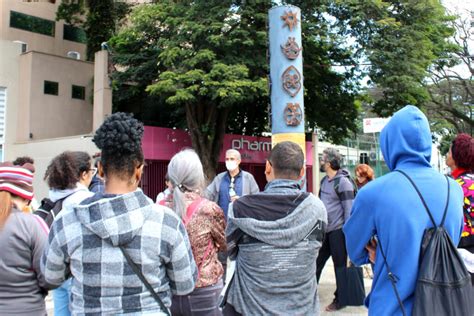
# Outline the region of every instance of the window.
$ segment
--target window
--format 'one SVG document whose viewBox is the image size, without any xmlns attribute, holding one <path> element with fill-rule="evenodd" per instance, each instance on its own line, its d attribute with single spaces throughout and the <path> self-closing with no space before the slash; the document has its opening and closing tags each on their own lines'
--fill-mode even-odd
<svg viewBox="0 0 474 316">
<path fill-rule="evenodd" d="M 44 94 L 55 95 L 57 96 L 58 94 L 58 82 L 46 81 L 44 81 Z"/>
<path fill-rule="evenodd" d="M 81 43 L 86 43 L 86 35 L 85 31 L 81 28 L 70 25 L 64 24 L 63 35 L 63 39 Z"/>
<path fill-rule="evenodd" d="M 85 87 L 81 86 L 72 85 L 72 98 L 75 99 L 85 100 Z"/>
<path fill-rule="evenodd" d="M 10 27 L 24 30 L 37 33 L 54 37 L 55 33 L 55 22 L 53 21 L 37 17 L 21 13 L 20 12 L 10 11 Z"/>
</svg>

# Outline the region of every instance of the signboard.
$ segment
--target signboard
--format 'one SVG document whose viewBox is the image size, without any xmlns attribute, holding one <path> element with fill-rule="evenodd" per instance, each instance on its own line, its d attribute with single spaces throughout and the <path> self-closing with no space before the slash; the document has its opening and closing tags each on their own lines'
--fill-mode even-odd
<svg viewBox="0 0 474 316">
<path fill-rule="evenodd" d="M 383 129 L 390 119 L 391 118 L 365 118 L 367 119 L 363 119 L 363 132 L 366 133 L 379 133 Z"/>
</svg>

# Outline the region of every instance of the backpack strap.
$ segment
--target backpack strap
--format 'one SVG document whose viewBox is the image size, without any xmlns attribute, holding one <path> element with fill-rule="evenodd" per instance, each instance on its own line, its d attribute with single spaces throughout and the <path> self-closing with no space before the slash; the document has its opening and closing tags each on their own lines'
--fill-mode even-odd
<svg viewBox="0 0 474 316">
<path fill-rule="evenodd" d="M 388 265 L 385 254 L 382 247 L 381 243 L 377 240 L 377 246 L 380 247 L 380 250 L 387 270 L 388 276 L 393 288 L 399 305 L 401 309 L 402 313 L 403 316 L 406 316 L 406 312 L 398 291 L 396 285 L 399 279 L 396 275 L 392 273 Z"/>
<path fill-rule="evenodd" d="M 422 202 L 424 207 L 427 212 L 434 227 L 443 227 L 446 216 L 449 203 L 450 187 L 448 178 L 445 176 L 447 183 L 447 196 L 446 203 L 442 219 L 440 225 L 438 226 L 435 221 L 421 193 L 418 188 L 415 184 L 414 182 L 404 171 L 400 170 L 393 170 L 400 173 L 406 177 L 415 189 Z"/>
</svg>

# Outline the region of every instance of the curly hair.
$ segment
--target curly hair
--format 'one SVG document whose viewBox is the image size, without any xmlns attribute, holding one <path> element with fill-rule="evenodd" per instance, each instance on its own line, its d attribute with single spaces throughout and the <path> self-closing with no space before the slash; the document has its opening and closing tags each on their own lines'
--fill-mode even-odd
<svg viewBox="0 0 474 316">
<path fill-rule="evenodd" d="M 474 138 L 467 134 L 461 133 L 452 141 L 451 150 L 452 157 L 457 167 L 465 169 L 469 171 L 474 171 Z"/>
<path fill-rule="evenodd" d="M 144 163 L 144 158 L 141 145 L 141 141 L 144 131 L 143 124 L 136 119 L 130 114 L 121 112 L 117 112 L 107 117 L 101 126 L 96 130 L 93 141 L 101 151 L 101 165 L 105 174 L 113 174 L 121 179 L 125 180 L 132 177 L 136 167 Z"/>
<path fill-rule="evenodd" d="M 91 167 L 91 158 L 88 153 L 80 151 L 66 151 L 53 158 L 53 159 L 47 168 L 44 178 L 51 189 L 62 190 L 74 188 L 80 179 L 81 174 L 85 171 L 89 171 Z"/>
<path fill-rule="evenodd" d="M 375 178 L 373 169 L 368 165 L 366 164 L 360 164 L 355 168 L 355 172 L 356 176 L 358 175 L 367 179 L 367 181 L 371 181 Z"/>
</svg>

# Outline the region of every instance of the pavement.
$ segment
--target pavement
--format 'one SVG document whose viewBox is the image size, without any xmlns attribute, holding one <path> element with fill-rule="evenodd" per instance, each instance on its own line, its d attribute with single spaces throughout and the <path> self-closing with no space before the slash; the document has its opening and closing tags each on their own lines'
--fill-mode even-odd
<svg viewBox="0 0 474 316">
<path fill-rule="evenodd" d="M 338 311 L 334 312 L 325 312 L 324 308 L 332 302 L 333 298 L 333 294 L 336 288 L 336 286 L 333 263 L 331 259 L 329 259 L 326 264 L 323 271 L 321 276 L 320 281 L 318 288 L 321 310 L 321 316 L 345 316 L 349 315 L 354 316 L 364 316 L 368 314 L 368 312 L 366 308 L 362 306 L 358 307 L 346 307 Z M 47 311 L 50 316 L 54 315 L 53 309 L 52 294 L 50 293 L 46 299 L 46 303 Z M 365 285 L 366 293 L 369 293 L 372 281 L 372 280 L 364 274 L 364 281 Z"/>
<path fill-rule="evenodd" d="M 325 307 L 331 303 L 334 297 L 334 292 L 336 289 L 336 284 L 335 277 L 333 261 L 329 259 L 326 264 L 323 270 L 318 287 L 321 311 L 321 316 L 327 315 L 336 316 L 345 316 L 349 315 L 356 316 L 363 316 L 368 315 L 368 309 L 364 306 L 352 307 L 346 307 L 342 309 L 335 312 L 328 312 L 324 311 Z M 373 280 L 364 273 L 364 283 L 366 292 L 366 296 L 370 291 L 371 285 Z"/>
</svg>

